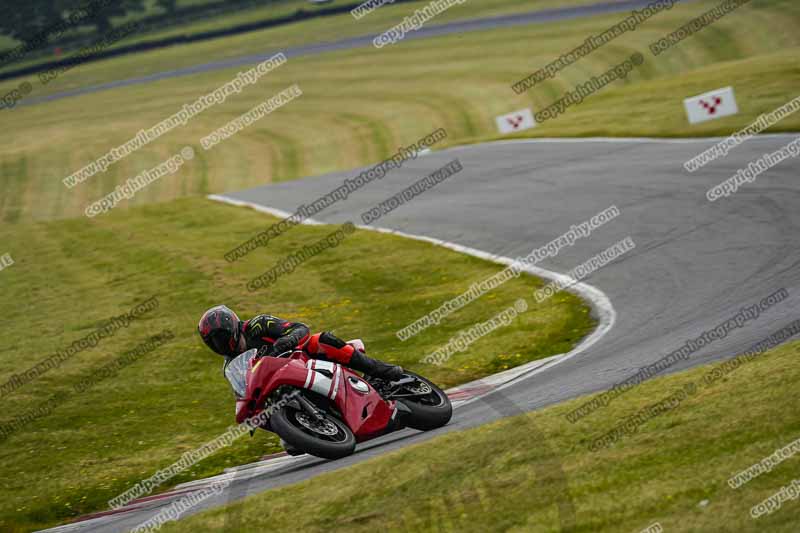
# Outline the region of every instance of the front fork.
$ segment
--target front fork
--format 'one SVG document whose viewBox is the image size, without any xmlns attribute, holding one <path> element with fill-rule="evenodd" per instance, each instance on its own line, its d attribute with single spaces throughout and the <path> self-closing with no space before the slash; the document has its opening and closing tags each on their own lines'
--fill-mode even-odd
<svg viewBox="0 0 800 533">
<path fill-rule="evenodd" d="M 272 412 L 287 405 L 302 410 L 317 420 L 322 420 L 324 417 L 316 407 L 308 400 L 303 395 L 300 389 L 287 387 L 277 391 L 266 401 L 263 409 Z M 260 427 L 265 430 L 271 431 L 268 417 L 266 423 Z M 254 434 L 255 428 L 250 431 L 251 438 Z"/>
<path fill-rule="evenodd" d="M 313 417 L 318 421 L 322 421 L 325 418 L 315 406 L 301 394 L 297 394 L 295 399 L 300 408 L 308 414 Z"/>
</svg>

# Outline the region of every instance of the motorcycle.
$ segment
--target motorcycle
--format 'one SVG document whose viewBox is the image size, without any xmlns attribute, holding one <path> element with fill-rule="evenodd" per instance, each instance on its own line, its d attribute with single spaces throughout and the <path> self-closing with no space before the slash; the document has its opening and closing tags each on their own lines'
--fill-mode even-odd
<svg viewBox="0 0 800 533">
<path fill-rule="evenodd" d="M 296 450 L 326 459 L 338 459 L 352 454 L 357 444 L 405 427 L 426 431 L 446 425 L 452 417 L 452 405 L 447 395 L 431 381 L 407 370 L 401 379 L 390 382 L 364 376 L 338 363 L 310 358 L 300 348 L 276 355 L 258 357 L 254 348 L 239 355 L 224 366 L 224 373 L 236 396 L 236 422 L 240 423 L 257 418 L 262 429 L 275 433 Z M 363 342 L 357 340 L 348 343 L 363 351 Z"/>
</svg>

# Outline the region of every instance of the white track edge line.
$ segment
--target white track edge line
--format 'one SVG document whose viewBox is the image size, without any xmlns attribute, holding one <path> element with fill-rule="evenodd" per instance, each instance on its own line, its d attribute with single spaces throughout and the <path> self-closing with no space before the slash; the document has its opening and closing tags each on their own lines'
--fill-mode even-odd
<svg viewBox="0 0 800 533">
<path fill-rule="evenodd" d="M 504 383 L 483 394 L 459 403 L 459 408 L 516 383 L 520 378 L 532 376 L 566 361 L 585 351 L 598 342 L 612 329 L 616 321 L 616 313 L 610 300 L 599 288 L 580 282 L 571 286 L 567 290 L 578 294 L 591 303 L 599 321 L 597 328 L 577 346 L 567 354 L 550 356 L 544 365 L 539 359 L 528 364 L 540 363 L 533 371 L 520 373 Z M 432 244 L 499 264 L 508 265 L 515 263 L 513 259 L 435 238 L 407 233 L 387 228 L 356 225 L 356 228 L 390 234 Z M 221 195 L 207 195 L 208 199 L 240 207 L 248 207 L 281 218 L 288 218 L 292 213 L 250 202 L 238 200 Z M 531 274 L 569 284 L 573 278 L 538 267 L 525 265 L 522 270 Z M 205 484 L 218 478 L 236 476 L 237 470 L 202 479 L 191 481 L 177 486 L 172 490 L 189 489 L 196 485 Z M 274 462 L 266 461 L 270 465 L 261 465 L 255 468 L 276 467 L 293 462 L 285 459 L 305 459 L 307 458 L 281 457 Z M 55 527 L 52 531 L 70 531 L 62 528 L 79 527 L 79 523 Z M 300 223 L 310 225 L 323 225 L 326 224 L 312 219 L 306 219 Z M 86 523 L 95 520 L 102 521 L 108 517 L 104 516 L 90 519 Z M 491 375 L 480 379 L 488 379 Z M 261 470 L 259 474 L 267 473 Z"/>
<path fill-rule="evenodd" d="M 567 290 L 589 301 L 599 323 L 595 330 L 570 351 L 546 364 L 540 365 L 528 372 L 524 372 L 486 393 L 467 400 L 459 404 L 459 408 L 477 400 L 488 394 L 491 394 L 512 385 L 523 376 L 530 377 L 571 359 L 590 348 L 599 341 L 612 329 L 616 322 L 617 314 L 608 296 L 598 288 L 582 282 L 570 285 L 574 280 L 568 276 L 539 267 L 526 265 L 521 270 L 536 276 L 560 282 L 568 286 Z M 387 228 L 356 225 L 357 228 L 389 234 L 437 245 L 461 253 L 503 265 L 510 265 L 514 263 L 514 259 L 436 238 L 412 234 Z M 230 198 L 223 195 L 208 195 L 208 199 L 236 206 L 247 207 L 281 218 L 289 218 L 292 214 L 276 208 L 272 208 L 251 202 Z M 319 226 L 324 223 L 309 218 L 300 223 Z"/>
</svg>

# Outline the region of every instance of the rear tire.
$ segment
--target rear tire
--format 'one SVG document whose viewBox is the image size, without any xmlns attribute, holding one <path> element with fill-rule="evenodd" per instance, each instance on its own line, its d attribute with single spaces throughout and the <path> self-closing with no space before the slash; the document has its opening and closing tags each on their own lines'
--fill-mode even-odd
<svg viewBox="0 0 800 533">
<path fill-rule="evenodd" d="M 415 384 L 425 390 L 425 385 L 431 392 L 425 396 L 421 396 L 419 401 L 404 398 L 396 400 L 412 411 L 403 418 L 404 425 L 411 428 L 424 431 L 435 429 L 446 425 L 452 417 L 452 405 L 446 393 L 428 379 L 405 370 L 404 374 L 415 377 L 421 383 Z"/>
<path fill-rule="evenodd" d="M 327 459 L 338 459 L 352 454 L 355 450 L 356 440 L 352 432 L 346 424 L 334 416 L 327 414 L 322 422 L 315 421 L 304 410 L 287 405 L 273 413 L 270 419 L 270 426 L 272 430 L 293 447 L 311 455 Z"/>
</svg>

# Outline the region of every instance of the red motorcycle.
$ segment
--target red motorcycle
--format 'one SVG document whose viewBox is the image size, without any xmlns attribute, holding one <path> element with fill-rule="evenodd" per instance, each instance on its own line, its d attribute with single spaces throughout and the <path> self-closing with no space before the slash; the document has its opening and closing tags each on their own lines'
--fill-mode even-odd
<svg viewBox="0 0 800 533">
<path fill-rule="evenodd" d="M 421 430 L 430 430 L 446 425 L 452 417 L 452 406 L 448 397 L 439 387 L 422 376 L 406 371 L 401 379 L 391 382 L 360 375 L 348 368 L 337 363 L 310 358 L 301 350 L 290 351 L 276 356 L 257 357 L 257 350 L 253 349 L 238 356 L 225 365 L 224 373 L 237 397 L 236 419 L 239 424 L 264 413 L 259 419 L 261 428 L 275 433 L 296 450 L 327 459 L 335 459 L 353 454 L 356 444 L 405 427 Z M 363 349 L 361 341 L 350 341 L 356 348 Z"/>
</svg>

